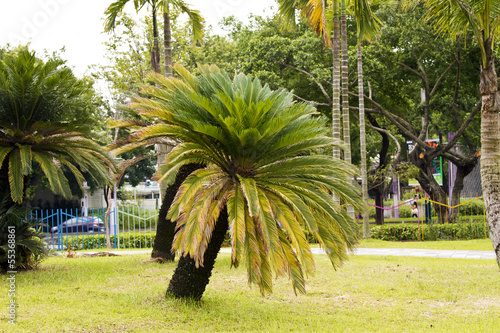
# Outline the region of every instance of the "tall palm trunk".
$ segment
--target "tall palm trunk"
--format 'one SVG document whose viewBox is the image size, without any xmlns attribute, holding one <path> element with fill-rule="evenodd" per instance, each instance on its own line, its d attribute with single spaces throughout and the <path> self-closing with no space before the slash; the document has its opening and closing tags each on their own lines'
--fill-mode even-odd
<svg viewBox="0 0 500 333">
<path fill-rule="evenodd" d="M 207 248 L 204 254 L 203 265 L 197 268 L 194 259 L 188 256 L 181 257 L 170 282 L 166 293 L 167 297 L 171 296 L 177 298 L 200 300 L 208 284 L 216 259 L 226 235 L 228 228 L 228 216 L 227 209 L 223 209 L 217 221 Z"/>
<path fill-rule="evenodd" d="M 164 261 L 175 261 L 175 253 L 171 253 L 172 244 L 175 233 L 175 223 L 166 218 L 171 205 L 180 186 L 189 175 L 196 170 L 202 167 L 202 165 L 193 163 L 181 167 L 177 175 L 174 183 L 167 188 L 164 195 L 159 213 L 157 224 L 157 231 L 151 256 L 153 258 L 160 258 Z"/>
<path fill-rule="evenodd" d="M 151 52 L 151 65 L 153 69 L 156 73 L 161 73 L 161 67 L 160 54 L 159 41 L 158 34 L 157 21 L 156 14 L 157 8 L 153 5 L 152 9 L 153 31 L 153 48 Z"/>
<path fill-rule="evenodd" d="M 357 51 L 358 55 L 357 61 L 358 69 L 358 83 L 359 105 L 360 138 L 361 167 L 362 189 L 362 197 L 364 202 L 368 203 L 367 176 L 366 146 L 366 132 L 365 119 L 364 96 L 363 77 L 362 56 L 362 52 L 361 45 L 359 42 Z M 369 222 L 369 213 L 368 209 L 362 214 L 363 218 L 363 238 L 369 238 L 371 233 Z"/>
<path fill-rule="evenodd" d="M 342 129 L 344 145 L 346 148 L 344 152 L 344 160 L 349 163 L 352 163 L 351 155 L 350 132 L 348 89 L 348 51 L 347 34 L 346 11 L 346 0 L 342 0 L 341 5 L 341 55 L 342 53 L 341 61 L 342 75 L 341 73 L 342 95 L 342 116 L 343 122 Z"/>
<path fill-rule="evenodd" d="M 483 43 L 486 55 L 486 64 L 481 63 L 480 84 L 480 92 L 482 96 L 481 123 L 481 179 L 490 236 L 496 256 L 498 265 L 500 266 L 500 202 L 499 198 L 500 192 L 500 170 L 499 166 L 500 136 L 500 121 L 499 117 L 500 105 L 500 93 L 497 87 L 497 75 L 495 67 L 493 51 L 491 47 L 492 44 L 491 37 Z"/>
<path fill-rule="evenodd" d="M 168 10 L 168 8 L 166 8 L 163 15 L 164 19 L 164 44 L 165 76 L 169 77 L 173 76 L 172 67 L 173 62 L 172 59 L 171 35 L 171 31 L 170 16 Z"/>
<path fill-rule="evenodd" d="M 343 142 L 345 147 L 344 156 L 344 160 L 350 164 L 352 163 L 351 154 L 350 131 L 349 99 L 348 98 L 348 51 L 347 34 L 346 11 L 346 0 L 341 0 L 341 47 L 342 59 L 341 63 L 342 71 L 341 79 L 342 87 L 342 112 L 343 124 L 342 128 L 343 136 Z M 354 219 L 354 210 L 351 205 L 347 205 L 347 210 L 350 216 Z"/>
<path fill-rule="evenodd" d="M 340 47 L 340 38 L 339 34 L 340 26 L 338 11 L 338 5 L 337 1 L 333 1 L 334 10 L 333 25 L 333 93 L 332 100 L 333 104 L 332 109 L 332 124 L 333 138 L 340 141 L 340 132 L 341 128 L 340 123 Z M 333 153 L 334 158 L 340 158 L 340 149 L 334 146 Z"/>
</svg>

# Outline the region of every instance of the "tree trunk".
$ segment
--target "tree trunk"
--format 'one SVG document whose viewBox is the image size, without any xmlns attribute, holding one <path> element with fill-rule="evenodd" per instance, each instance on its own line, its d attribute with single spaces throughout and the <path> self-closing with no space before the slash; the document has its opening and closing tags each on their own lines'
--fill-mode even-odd
<svg viewBox="0 0 500 333">
<path fill-rule="evenodd" d="M 376 211 L 376 224 L 381 226 L 384 222 L 384 211 L 385 185 L 386 172 L 383 171 L 387 166 L 387 157 L 390 145 L 390 141 L 388 135 L 384 132 L 378 132 L 382 138 L 382 145 L 379 152 L 379 164 L 376 169 L 372 170 L 373 178 L 372 186 L 370 186 L 374 194 L 375 199 Z M 382 128 L 378 123 L 376 118 L 369 114 L 367 114 L 367 118 L 370 122 L 373 127 Z"/>
<path fill-rule="evenodd" d="M 157 24 L 156 12 L 156 8 L 154 5 L 152 10 L 153 30 L 153 46 L 151 52 L 151 65 L 153 70 L 157 73 L 161 73 L 161 68 L 160 53 L 159 42 Z"/>
<path fill-rule="evenodd" d="M 497 75 L 494 62 L 494 56 L 491 48 L 492 42 L 491 37 L 484 42 L 487 64 L 481 64 L 480 91 L 482 98 L 481 121 L 481 177 L 483 194 L 490 237 L 496 256 L 498 265 L 500 266 L 500 162 L 499 158 L 500 144 L 500 122 L 499 118 L 500 104 L 500 98 L 497 86 Z"/>
<path fill-rule="evenodd" d="M 435 202 L 433 204 L 433 208 L 438 218 L 439 223 L 445 223 L 449 222 L 449 215 L 447 198 L 447 194 L 435 180 L 432 173 L 424 173 L 421 169 L 417 179 L 424 190 L 429 195 L 429 199 Z"/>
<path fill-rule="evenodd" d="M 456 176 L 453 188 L 451 195 L 451 205 L 452 207 L 460 205 L 460 194 L 464 187 L 464 180 L 467 175 L 473 170 L 477 162 L 477 159 L 474 160 L 467 164 L 463 166 L 457 165 L 457 169 Z M 450 222 L 454 223 L 459 221 L 460 213 L 460 207 L 456 207 L 451 209 Z"/>
<path fill-rule="evenodd" d="M 341 76 L 342 108 L 342 115 L 343 123 L 342 127 L 343 137 L 344 144 L 346 148 L 344 152 L 344 160 L 351 164 L 352 162 L 351 155 L 350 132 L 349 100 L 348 97 L 348 84 L 349 86 L 348 77 L 348 51 L 347 34 L 346 11 L 346 0 L 342 0 L 341 25 L 341 52 L 342 56 L 341 65 L 342 72 Z M 359 61 L 358 64 L 359 67 Z"/>
<path fill-rule="evenodd" d="M 446 193 L 434 178 L 431 169 L 429 159 L 424 155 L 424 151 L 417 147 L 410 155 L 410 161 L 420 169 L 417 179 L 423 189 L 430 197 L 429 199 L 437 203 L 433 203 L 433 207 L 436 213 L 440 223 L 445 223 L 449 222 L 449 215 L 447 197 Z"/>
<path fill-rule="evenodd" d="M 181 298 L 186 299 L 200 300 L 208 284 L 216 259 L 226 235 L 228 228 L 228 216 L 227 209 L 223 209 L 217 221 L 207 248 L 204 254 L 203 262 L 203 266 L 196 267 L 194 259 L 189 256 L 182 256 L 179 260 L 178 265 L 169 284 L 168 289 L 166 293 L 167 297 Z"/>
<path fill-rule="evenodd" d="M 196 170 L 202 168 L 201 164 L 188 164 L 181 167 L 177 175 L 174 183 L 166 189 L 165 193 L 159 213 L 157 225 L 157 231 L 151 256 L 153 258 L 160 258 L 164 261 L 175 261 L 175 252 L 172 254 L 172 244 L 175 234 L 175 228 L 176 224 L 170 220 L 166 218 L 171 205 L 180 186 L 189 175 Z"/>
<path fill-rule="evenodd" d="M 173 62 L 172 59 L 171 35 L 171 29 L 170 18 L 168 8 L 166 8 L 163 15 L 164 19 L 164 55 L 165 77 L 169 77 L 173 76 L 172 67 Z"/>
<path fill-rule="evenodd" d="M 374 196 L 376 208 L 376 217 L 375 215 L 377 225 L 383 225 L 384 221 L 384 210 L 378 207 L 384 207 L 384 195 L 383 191 L 385 186 L 383 185 L 385 184 L 382 184 L 372 189 Z"/>
<path fill-rule="evenodd" d="M 334 0 L 333 4 L 334 8 L 333 29 L 333 81 L 332 104 L 333 104 L 332 111 L 332 130 L 333 138 L 340 141 L 341 136 L 340 135 L 340 89 L 340 40 L 339 32 L 340 28 L 339 15 L 338 16 L 339 10 L 335 4 L 337 3 Z M 340 159 L 340 148 L 334 147 L 333 150 L 333 156 Z"/>
<path fill-rule="evenodd" d="M 363 76 L 362 57 L 362 53 L 361 44 L 358 44 L 358 81 L 359 103 L 359 113 L 360 135 L 361 170 L 362 194 L 363 201 L 367 204 L 368 202 L 368 190 L 366 150 L 366 133 L 365 118 L 364 97 Z M 369 238 L 371 233 L 369 222 L 369 210 L 367 209 L 363 214 L 363 238 Z"/>
</svg>

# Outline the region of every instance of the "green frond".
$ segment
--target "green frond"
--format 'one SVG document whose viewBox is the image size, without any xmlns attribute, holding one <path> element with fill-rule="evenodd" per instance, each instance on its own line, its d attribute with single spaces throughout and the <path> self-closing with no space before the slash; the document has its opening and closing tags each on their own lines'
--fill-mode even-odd
<svg viewBox="0 0 500 333">
<path fill-rule="evenodd" d="M 281 245 L 283 249 L 284 254 L 287 260 L 289 276 L 292 281 L 292 283 L 295 294 L 299 291 L 300 293 L 304 294 L 306 293 L 305 286 L 305 281 L 300 262 L 299 261 L 295 253 L 289 243 L 287 238 L 285 234 L 280 230 L 280 234 Z"/>
<path fill-rule="evenodd" d="M 191 24 L 193 36 L 193 43 L 197 42 L 202 40 L 203 34 L 203 29 L 205 21 L 198 10 L 191 9 L 188 4 L 184 1 L 180 0 L 170 0 L 170 3 L 180 10 L 180 12 L 188 15 Z"/>
<path fill-rule="evenodd" d="M 239 186 L 234 186 L 232 192 L 229 196 L 227 205 L 229 220 L 229 226 L 231 237 L 231 260 L 232 266 L 238 267 L 244 248 L 243 250 L 245 239 L 245 199 L 242 191 Z"/>
<path fill-rule="evenodd" d="M 9 156 L 9 163 L 8 174 L 12 200 L 16 203 L 22 203 L 24 196 L 24 180 L 21 158 L 19 149 L 14 149 Z"/>
<path fill-rule="evenodd" d="M 22 171 L 23 176 L 26 176 L 30 174 L 31 170 L 32 161 L 31 146 L 27 145 L 21 145 L 19 148 Z"/>
<path fill-rule="evenodd" d="M 33 159 L 39 164 L 49 183 L 50 189 L 56 194 L 61 194 L 68 198 L 69 194 L 68 193 L 64 193 L 63 188 L 60 177 L 61 175 L 60 170 L 54 163 L 51 157 L 46 153 L 37 152 L 33 154 Z"/>
<path fill-rule="evenodd" d="M 291 247 L 295 249 L 301 262 L 306 268 L 306 272 L 310 273 L 314 272 L 314 261 L 311 250 L 302 225 L 297 217 L 294 213 L 292 207 L 284 202 L 280 196 L 275 194 L 267 194 L 271 198 L 271 202 L 273 206 L 277 220 L 281 227 L 281 229 L 285 231 L 291 245 Z"/>
<path fill-rule="evenodd" d="M 11 146 L 3 147 L 5 146 L 0 146 L 0 168 L 1 168 L 5 159 L 8 155 L 10 153 L 15 149 Z"/>
<path fill-rule="evenodd" d="M 258 213 L 258 205 L 259 207 L 258 198 L 258 193 L 255 180 L 251 178 L 244 177 L 237 175 L 242 191 L 246 201 L 249 212 L 250 217 L 255 217 Z"/>
<path fill-rule="evenodd" d="M 130 0 L 117 0 L 108 6 L 104 13 L 106 17 L 104 25 L 104 31 L 107 32 L 114 30 L 116 24 L 116 20 L 119 14 L 123 11 L 124 7 Z M 139 9 L 140 3 L 145 1 L 134 0 L 134 3 L 136 11 Z"/>
<path fill-rule="evenodd" d="M 186 82 L 188 86 L 190 86 L 193 90 L 197 91 L 198 85 L 198 83 L 195 76 L 190 73 L 185 67 L 177 63 L 176 62 L 173 66 L 173 70 Z"/>
</svg>

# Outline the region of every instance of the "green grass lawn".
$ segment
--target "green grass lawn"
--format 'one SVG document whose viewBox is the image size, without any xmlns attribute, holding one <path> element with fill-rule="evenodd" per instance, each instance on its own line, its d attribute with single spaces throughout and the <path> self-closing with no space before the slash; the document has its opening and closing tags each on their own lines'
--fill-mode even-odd
<svg viewBox="0 0 500 333">
<path fill-rule="evenodd" d="M 495 260 L 476 260 L 363 256 L 354 256 L 335 272 L 325 255 L 316 255 L 317 273 L 307 279 L 307 294 L 295 296 L 288 279 L 281 278 L 275 281 L 274 294 L 262 298 L 255 286 L 249 288 L 244 267 L 230 269 L 230 257 L 226 254 L 220 255 L 207 290 L 200 305 L 165 299 L 164 294 L 176 264 L 162 264 L 147 262 L 148 254 L 141 255 L 97 258 L 78 258 L 52 257 L 44 261 L 36 271 L 17 274 L 18 313 L 17 326 L 8 325 L 4 310 L 0 316 L 0 332 L 496 332 L 500 326 L 500 272 Z M 0 298 L 0 304 L 8 304 L 6 279 L 2 276 Z"/>
<path fill-rule="evenodd" d="M 426 249 L 449 250 L 472 250 L 493 251 L 492 243 L 490 239 L 458 240 L 454 241 L 445 240 L 441 241 L 409 241 L 405 242 L 401 241 L 385 241 L 373 239 L 369 239 L 360 241 L 359 247 L 368 248 L 405 248 Z"/>
</svg>

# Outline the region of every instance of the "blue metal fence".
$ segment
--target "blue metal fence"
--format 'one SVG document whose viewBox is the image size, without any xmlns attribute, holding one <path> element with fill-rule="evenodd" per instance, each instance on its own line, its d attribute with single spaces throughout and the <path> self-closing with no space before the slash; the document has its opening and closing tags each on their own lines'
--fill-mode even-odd
<svg viewBox="0 0 500 333">
<path fill-rule="evenodd" d="M 97 249 L 106 246 L 101 240 L 105 237 L 104 223 L 106 209 L 102 209 L 89 209 L 85 211 L 74 209 L 40 210 L 36 210 L 32 211 L 32 217 L 40 222 L 40 228 L 49 250 L 55 250 L 59 251 L 67 249 L 68 245 L 75 249 Z M 115 248 L 119 247 L 119 240 L 116 219 L 117 221 L 117 212 L 113 209 L 110 214 L 110 237 Z"/>
</svg>

